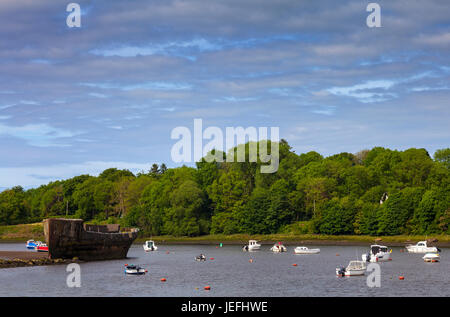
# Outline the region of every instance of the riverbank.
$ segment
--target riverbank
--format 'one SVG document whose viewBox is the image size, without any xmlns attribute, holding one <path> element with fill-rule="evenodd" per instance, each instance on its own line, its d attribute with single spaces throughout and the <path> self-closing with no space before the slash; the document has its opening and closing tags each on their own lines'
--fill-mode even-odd
<svg viewBox="0 0 450 317">
<path fill-rule="evenodd" d="M 342 235 L 338 236 L 326 235 L 306 234 L 300 235 L 286 234 L 251 235 L 245 234 L 219 235 L 207 235 L 195 237 L 180 237 L 166 236 L 138 237 L 134 243 L 142 243 L 147 240 L 153 240 L 158 244 L 195 244 L 212 245 L 221 243 L 232 245 L 244 245 L 251 239 L 257 240 L 264 244 L 272 244 L 278 241 L 282 241 L 286 245 L 304 244 L 305 245 L 365 245 L 377 243 L 384 244 L 391 246 L 402 246 L 419 241 L 428 240 L 438 240 L 432 244 L 441 247 L 450 247 L 450 235 L 431 235 L 427 236 L 415 235 L 384 236 L 378 237 L 374 236 Z M 34 223 L 32 224 L 25 224 L 5 226 L 0 226 L 0 242 L 24 242 L 30 239 L 45 241 L 42 223 Z"/>
<path fill-rule="evenodd" d="M 17 267 L 36 266 L 47 265 L 62 264 L 66 264 L 76 262 L 76 260 L 64 259 L 52 259 L 48 258 L 48 253 L 35 252 L 27 251 L 0 251 L 0 268 L 12 268 Z"/>
<path fill-rule="evenodd" d="M 279 234 L 261 235 L 256 235 L 236 234 L 234 235 L 208 235 L 196 237 L 181 237 L 163 236 L 143 237 L 136 239 L 134 243 L 142 243 L 147 240 L 153 240 L 157 244 L 195 244 L 212 245 L 221 243 L 225 245 L 242 245 L 247 244 L 249 239 L 254 239 L 263 244 L 273 244 L 276 242 L 281 241 L 286 245 L 353 245 L 384 244 L 391 246 L 404 246 L 408 244 L 414 244 L 419 241 L 428 240 L 437 240 L 431 244 L 440 247 L 450 247 L 450 236 L 446 235 L 424 236 L 409 236 L 405 235 L 397 236 L 383 236 L 379 237 L 371 236 L 353 236 L 349 235 L 345 236 L 313 235 L 314 234 L 296 235 Z"/>
</svg>

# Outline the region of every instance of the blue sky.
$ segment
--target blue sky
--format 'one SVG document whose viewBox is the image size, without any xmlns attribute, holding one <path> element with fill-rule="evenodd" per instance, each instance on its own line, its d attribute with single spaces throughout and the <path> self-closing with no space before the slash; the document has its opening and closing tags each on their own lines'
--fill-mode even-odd
<svg viewBox="0 0 450 317">
<path fill-rule="evenodd" d="M 445 0 L 420 1 L 410 0 L 378 1 L 381 7 L 382 28 L 368 28 L 366 22 L 368 1 L 206 0 L 78 1 L 83 11 L 81 28 L 68 28 L 66 22 L 68 2 L 47 0 L 1 0 L 0 5 L 0 145 L 0 189 L 17 185 L 28 188 L 85 173 L 95 175 L 109 167 L 127 168 L 135 172 L 148 169 L 151 164 L 164 162 L 170 167 L 179 166 L 171 161 L 170 150 L 175 141 L 170 138 L 171 130 L 178 126 L 193 128 L 193 118 L 203 118 L 203 126 L 234 127 L 280 127 L 280 138 L 285 138 L 297 153 L 314 150 L 324 155 L 368 149 L 379 146 L 402 150 L 412 147 L 427 149 L 432 156 L 436 149 L 448 147 L 450 138 L 449 115 L 450 79 L 450 3 Z"/>
</svg>

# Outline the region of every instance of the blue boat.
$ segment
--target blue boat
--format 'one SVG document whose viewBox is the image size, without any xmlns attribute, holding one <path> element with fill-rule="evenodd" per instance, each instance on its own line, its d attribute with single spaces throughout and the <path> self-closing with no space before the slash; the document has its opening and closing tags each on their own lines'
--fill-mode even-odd
<svg viewBox="0 0 450 317">
<path fill-rule="evenodd" d="M 38 245 L 38 243 L 34 240 L 28 240 L 26 244 L 26 248 L 31 250 L 35 250 Z"/>
</svg>

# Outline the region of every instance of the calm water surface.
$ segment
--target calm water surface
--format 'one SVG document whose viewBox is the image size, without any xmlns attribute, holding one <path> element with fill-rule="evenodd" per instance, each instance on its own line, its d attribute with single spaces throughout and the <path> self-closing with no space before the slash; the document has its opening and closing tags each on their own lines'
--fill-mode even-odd
<svg viewBox="0 0 450 317">
<path fill-rule="evenodd" d="M 338 278 L 335 274 L 335 267 L 344 266 L 370 249 L 359 246 L 318 246 L 322 253 L 314 255 L 296 255 L 292 253 L 295 246 L 288 246 L 288 253 L 274 254 L 269 251 L 271 245 L 263 245 L 261 251 L 251 252 L 243 252 L 240 246 L 225 246 L 221 248 L 214 246 L 168 245 L 160 245 L 158 251 L 145 253 L 141 244 L 130 247 L 127 259 L 121 260 L 81 263 L 81 288 L 69 288 L 66 284 L 68 273 L 64 265 L 0 269 L 0 296 L 171 296 L 233 296 L 240 297 L 259 296 L 264 297 L 303 296 L 450 296 L 450 249 L 442 248 L 440 263 L 424 263 L 421 254 L 411 254 L 400 252 L 400 248 L 393 248 L 392 262 L 381 263 L 381 288 L 368 288 L 366 282 L 367 276 Z M 148 274 L 141 276 L 126 276 L 123 271 L 125 264 L 134 264 L 142 266 L 148 270 Z M 0 244 L 0 250 L 25 250 L 24 243 Z M 195 262 L 194 257 L 201 253 L 206 254 L 207 262 Z M 211 286 L 211 290 L 206 292 L 203 288 L 207 285 Z M 398 280 L 399 275 L 406 277 L 403 281 Z M 159 281 L 164 277 L 166 282 Z"/>
</svg>

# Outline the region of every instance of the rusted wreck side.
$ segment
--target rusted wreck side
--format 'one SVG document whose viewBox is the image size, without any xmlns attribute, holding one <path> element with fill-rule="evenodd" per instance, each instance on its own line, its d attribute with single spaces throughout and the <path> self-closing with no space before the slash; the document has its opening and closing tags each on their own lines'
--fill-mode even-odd
<svg viewBox="0 0 450 317">
<path fill-rule="evenodd" d="M 94 260 L 120 259 L 125 258 L 132 243 L 137 237 L 137 229 L 133 229 L 129 232 L 120 232 L 120 225 L 108 225 L 100 226 L 84 224 L 83 219 L 59 219 L 44 219 L 44 231 L 46 242 L 49 248 L 49 257 L 53 259 L 58 258 L 72 258 L 77 257 L 81 260 L 89 261 Z"/>
</svg>

